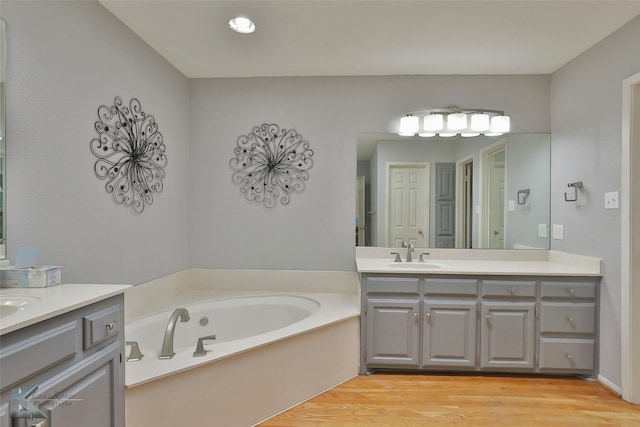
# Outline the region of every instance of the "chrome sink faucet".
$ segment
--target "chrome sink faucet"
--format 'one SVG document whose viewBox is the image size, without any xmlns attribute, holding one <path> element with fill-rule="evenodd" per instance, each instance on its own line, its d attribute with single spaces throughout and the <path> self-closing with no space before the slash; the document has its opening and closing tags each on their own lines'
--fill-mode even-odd
<svg viewBox="0 0 640 427">
<path fill-rule="evenodd" d="M 181 322 L 185 322 L 189 321 L 190 317 L 188 311 L 184 308 L 177 308 L 172 314 L 170 318 L 165 331 L 164 338 L 161 351 L 159 358 L 162 359 L 170 359 L 175 355 L 173 345 L 175 328 L 178 318 L 179 318 Z"/>
<path fill-rule="evenodd" d="M 406 262 L 412 262 L 412 253 L 414 250 L 414 248 L 412 244 L 410 242 L 407 246 L 407 253 Z"/>
</svg>

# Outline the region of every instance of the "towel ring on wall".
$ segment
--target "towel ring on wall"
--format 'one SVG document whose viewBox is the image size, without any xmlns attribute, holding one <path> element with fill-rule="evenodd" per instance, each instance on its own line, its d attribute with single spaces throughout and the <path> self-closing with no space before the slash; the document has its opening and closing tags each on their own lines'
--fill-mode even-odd
<svg viewBox="0 0 640 427">
<path fill-rule="evenodd" d="M 572 183 L 568 183 L 568 187 L 573 187 L 574 191 L 574 195 L 572 199 L 567 197 L 567 192 L 564 193 L 564 197 L 565 201 L 570 202 L 572 202 L 577 201 L 578 189 L 584 188 L 583 187 L 583 182 L 581 181 L 580 181 Z"/>
<path fill-rule="evenodd" d="M 530 194 L 530 189 L 528 188 L 526 189 L 517 191 L 517 202 L 519 205 L 523 205 L 525 204 L 527 199 Z M 521 196 L 522 194 L 522 198 Z"/>
</svg>

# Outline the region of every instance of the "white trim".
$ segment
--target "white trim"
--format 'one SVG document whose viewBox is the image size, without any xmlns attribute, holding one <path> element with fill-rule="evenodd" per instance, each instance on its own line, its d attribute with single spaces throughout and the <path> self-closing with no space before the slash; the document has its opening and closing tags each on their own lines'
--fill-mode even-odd
<svg viewBox="0 0 640 427">
<path fill-rule="evenodd" d="M 602 375 L 598 375 L 597 377 L 597 381 L 603 385 L 606 388 L 615 393 L 619 395 L 621 395 L 621 388 L 603 376 Z"/>
<path fill-rule="evenodd" d="M 638 184 L 638 175 L 632 175 L 631 166 L 633 162 L 632 155 L 637 157 L 640 150 L 640 135 L 632 135 L 632 127 L 634 123 L 632 108 L 633 104 L 632 95 L 635 87 L 640 91 L 640 72 L 623 80 L 622 89 L 621 192 L 620 202 L 621 206 L 621 393 L 623 399 L 636 404 L 640 403 L 640 336 L 640 314 L 637 309 L 640 305 L 640 282 L 637 278 L 634 285 L 634 278 L 640 277 L 640 266 L 634 266 L 632 262 L 634 240 L 630 237 L 633 230 L 640 226 L 640 221 L 632 215 L 634 193 L 637 197 L 638 189 L 633 189 L 634 184 Z M 635 242 L 636 247 L 640 242 Z"/>
<path fill-rule="evenodd" d="M 464 185 L 464 170 L 463 166 L 469 163 L 471 163 L 475 169 L 475 154 L 472 153 L 457 160 L 456 163 L 456 205 L 455 212 L 456 210 L 455 239 L 455 248 L 465 248 L 465 244 L 462 233 L 460 232 L 464 227 L 464 217 L 461 208 L 464 203 L 463 193 Z M 472 198 L 472 206 L 473 204 L 473 196 Z"/>
</svg>

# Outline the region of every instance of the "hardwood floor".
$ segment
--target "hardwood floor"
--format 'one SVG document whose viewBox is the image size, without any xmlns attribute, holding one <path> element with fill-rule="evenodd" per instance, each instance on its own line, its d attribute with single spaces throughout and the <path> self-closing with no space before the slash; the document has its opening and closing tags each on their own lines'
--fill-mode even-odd
<svg viewBox="0 0 640 427">
<path fill-rule="evenodd" d="M 359 376 L 263 423 L 259 427 L 293 427 L 338 426 L 342 427 L 383 426 L 514 426 L 580 427 L 593 426 L 640 426 L 640 405 L 629 404 L 597 382 L 573 378 L 444 375 L 398 374 L 376 374 L 369 376 Z"/>
</svg>

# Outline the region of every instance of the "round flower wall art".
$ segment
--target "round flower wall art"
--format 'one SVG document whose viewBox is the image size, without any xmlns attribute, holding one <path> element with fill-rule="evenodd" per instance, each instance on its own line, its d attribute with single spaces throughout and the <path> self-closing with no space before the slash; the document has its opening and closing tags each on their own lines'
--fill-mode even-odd
<svg viewBox="0 0 640 427">
<path fill-rule="evenodd" d="M 284 205 L 289 203 L 291 193 L 304 191 L 305 182 L 309 177 L 308 171 L 313 165 L 313 151 L 309 148 L 309 144 L 295 129 L 282 129 L 276 124 L 265 124 L 254 127 L 249 134 L 239 136 L 234 151 L 235 156 L 230 160 L 230 166 L 233 170 L 232 179 L 234 183 L 240 185 L 240 191 L 246 199 L 269 208 L 276 207 L 278 200 Z"/>
<path fill-rule="evenodd" d="M 130 99 L 128 107 L 124 105 L 120 97 L 115 97 L 113 106 L 101 105 L 98 109 L 98 120 L 94 123 L 98 137 L 91 140 L 90 149 L 97 159 L 94 165 L 94 172 L 99 179 L 106 180 L 105 188 L 112 196 L 115 203 L 131 207 L 135 213 L 141 213 L 146 206 L 153 204 L 153 194 L 162 192 L 167 162 L 166 148 L 154 117 L 143 112 L 139 100 L 135 98 Z"/>
</svg>

